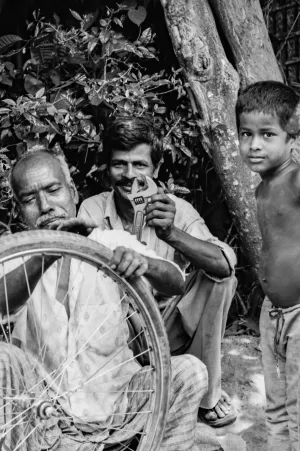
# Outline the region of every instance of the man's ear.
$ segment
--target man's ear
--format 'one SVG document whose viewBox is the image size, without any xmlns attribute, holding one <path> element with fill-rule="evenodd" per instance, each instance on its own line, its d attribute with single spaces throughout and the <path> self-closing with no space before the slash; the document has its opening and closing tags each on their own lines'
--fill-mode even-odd
<svg viewBox="0 0 300 451">
<path fill-rule="evenodd" d="M 70 184 L 70 188 L 75 205 L 77 205 L 79 201 L 79 197 L 78 192 L 73 180 L 71 180 Z"/>
</svg>

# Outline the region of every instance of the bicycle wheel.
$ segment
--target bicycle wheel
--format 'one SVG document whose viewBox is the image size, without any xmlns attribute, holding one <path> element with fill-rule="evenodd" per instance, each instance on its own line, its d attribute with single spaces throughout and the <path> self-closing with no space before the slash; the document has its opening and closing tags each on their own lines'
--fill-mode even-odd
<svg viewBox="0 0 300 451">
<path fill-rule="evenodd" d="M 96 442 L 105 444 L 104 449 L 151 451 L 159 449 L 168 410 L 170 371 L 170 357 L 168 341 L 162 320 L 153 298 L 142 279 L 132 278 L 129 282 L 118 276 L 108 265 L 112 254 L 110 250 L 92 240 L 71 233 L 44 230 L 18 233 L 0 240 L 0 285 L 2 282 L 2 318 L 0 328 L 2 339 L 0 356 L 9 353 L 9 368 L 6 359 L 1 360 L 1 374 L 6 371 L 5 382 L 9 372 L 10 385 L 0 386 L 2 393 L 0 412 L 1 436 L 0 449 L 38 450 L 61 438 L 61 430 L 67 427 L 78 432 L 81 437 L 93 437 Z M 26 304 L 13 317 L 7 307 L 12 305 L 13 290 L 23 279 L 26 289 Z M 123 342 L 115 334 L 121 314 L 124 325 Z M 33 311 L 30 324 L 25 331 L 21 326 L 24 316 L 29 319 L 29 312 Z M 38 263 L 39 270 L 36 282 L 32 278 L 31 269 Z M 54 312 L 45 301 L 47 295 L 55 307 Z M 92 410 L 96 399 L 102 413 Z M 69 284 L 64 288 L 67 267 Z M 58 301 L 61 289 L 65 296 Z M 67 332 L 63 327 L 67 315 Z M 52 360 L 59 362 L 51 368 Z M 13 361 L 11 350 L 16 354 Z M 117 404 L 112 411 L 109 406 Z M 15 275 L 19 278 L 12 284 Z M 87 408 L 81 411 L 83 403 Z"/>
</svg>

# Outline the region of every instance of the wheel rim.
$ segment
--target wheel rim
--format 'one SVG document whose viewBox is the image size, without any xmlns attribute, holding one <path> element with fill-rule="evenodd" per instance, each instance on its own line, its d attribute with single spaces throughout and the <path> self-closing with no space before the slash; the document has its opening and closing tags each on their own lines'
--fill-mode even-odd
<svg viewBox="0 0 300 451">
<path fill-rule="evenodd" d="M 105 262 L 94 255 L 87 255 L 81 251 L 75 250 L 67 250 L 63 247 L 52 243 L 51 246 L 40 246 L 38 250 L 34 249 L 24 249 L 9 256 L 0 257 L 0 267 L 4 267 L 10 261 L 14 259 L 21 258 L 25 260 L 38 253 L 44 256 L 55 255 L 67 255 L 74 259 L 78 259 L 83 262 L 92 265 L 102 271 L 113 280 L 124 288 L 125 295 L 130 297 L 131 303 L 135 308 L 136 315 L 138 310 L 143 318 L 144 335 L 154 348 L 146 350 L 151 357 L 150 361 L 153 368 L 154 355 L 156 360 L 153 379 L 154 387 L 154 394 L 151 398 L 150 409 L 152 412 L 152 421 L 148 420 L 144 429 L 145 434 L 138 445 L 138 449 L 145 451 L 157 449 L 161 440 L 163 427 L 167 410 L 166 395 L 168 391 L 169 377 L 169 365 L 167 344 L 167 340 L 161 323 L 157 334 L 157 318 L 158 312 L 154 304 L 150 306 L 145 304 L 142 299 L 144 295 L 144 288 L 140 281 L 130 281 L 130 284 L 113 272 Z M 11 334 L 5 338 L 9 341 Z M 130 449 L 130 447 L 125 448 L 123 449 Z"/>
</svg>

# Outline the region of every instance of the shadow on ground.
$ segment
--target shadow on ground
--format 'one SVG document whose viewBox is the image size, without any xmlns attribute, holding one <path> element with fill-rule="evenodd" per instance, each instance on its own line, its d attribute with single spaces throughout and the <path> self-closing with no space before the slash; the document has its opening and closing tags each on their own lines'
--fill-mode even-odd
<svg viewBox="0 0 300 451">
<path fill-rule="evenodd" d="M 238 418 L 236 422 L 229 426 L 216 430 L 216 434 L 221 437 L 230 434 L 236 434 L 243 438 L 247 445 L 247 451 L 266 451 L 267 444 L 264 409 L 265 401 L 265 395 L 264 380 L 261 359 L 261 353 L 259 350 L 259 338 L 248 336 L 236 336 L 223 339 L 222 346 L 222 386 L 231 397 L 234 404 L 238 411 Z"/>
</svg>

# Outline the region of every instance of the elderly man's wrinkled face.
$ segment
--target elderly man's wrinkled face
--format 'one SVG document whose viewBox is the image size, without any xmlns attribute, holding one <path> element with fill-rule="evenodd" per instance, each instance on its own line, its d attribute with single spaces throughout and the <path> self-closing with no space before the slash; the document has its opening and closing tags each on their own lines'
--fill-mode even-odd
<svg viewBox="0 0 300 451">
<path fill-rule="evenodd" d="M 14 191 L 19 207 L 24 220 L 31 229 L 43 228 L 47 228 L 55 222 L 71 217 L 75 217 L 76 213 L 77 194 L 75 187 L 67 183 L 65 176 L 60 166 L 60 162 L 51 156 L 43 153 L 28 157 L 20 162 L 14 169 L 12 182 Z"/>
</svg>

